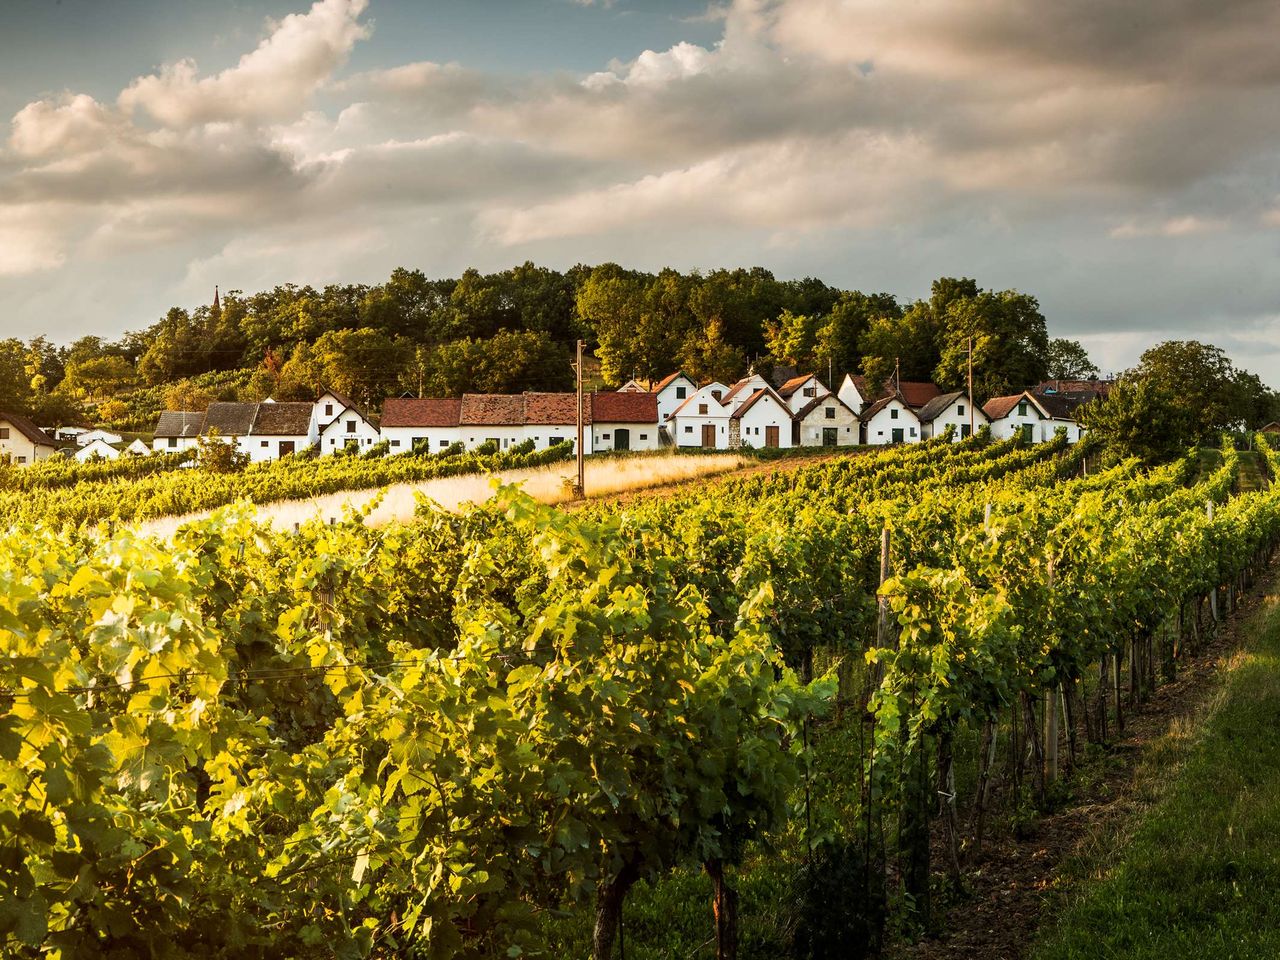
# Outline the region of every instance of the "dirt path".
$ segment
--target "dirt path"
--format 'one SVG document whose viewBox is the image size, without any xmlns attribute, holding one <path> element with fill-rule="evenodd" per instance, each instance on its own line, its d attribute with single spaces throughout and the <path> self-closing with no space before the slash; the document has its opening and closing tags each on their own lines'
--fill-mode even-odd
<svg viewBox="0 0 1280 960">
<path fill-rule="evenodd" d="M 1177 681 L 1159 686 L 1147 702 L 1126 714 L 1124 737 L 1114 739 L 1106 758 L 1077 769 L 1072 786 L 1075 799 L 1065 809 L 1039 818 L 1023 840 L 1007 832 L 990 838 L 980 865 L 965 876 L 969 895 L 948 907 L 942 920 L 943 934 L 911 944 L 894 944 L 885 954 L 892 960 L 1019 960 L 1029 954 L 1062 868 L 1069 857 L 1083 855 L 1133 828 L 1152 801 L 1136 774 L 1148 747 L 1193 714 L 1216 690 L 1215 677 L 1228 655 L 1238 646 L 1241 633 L 1277 585 L 1277 571 L 1273 569 L 1252 588 L 1198 656 L 1180 661 Z M 933 854 L 935 863 L 945 862 L 940 835 Z"/>
</svg>

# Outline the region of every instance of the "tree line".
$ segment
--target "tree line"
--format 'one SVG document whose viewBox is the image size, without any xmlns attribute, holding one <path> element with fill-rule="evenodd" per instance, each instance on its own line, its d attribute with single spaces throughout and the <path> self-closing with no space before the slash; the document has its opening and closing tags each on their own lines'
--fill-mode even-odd
<svg viewBox="0 0 1280 960">
<path fill-rule="evenodd" d="M 85 419 L 143 426 L 162 408 L 198 409 L 214 399 L 307 399 L 322 385 L 334 387 L 373 408 L 389 395 L 454 396 L 464 393 L 570 389 L 570 361 L 575 341 L 582 338 L 598 365 L 599 385 L 614 388 L 633 378 L 650 382 L 678 368 L 700 381 L 734 382 L 750 370 L 767 373 L 779 366 L 838 380 L 846 373 L 861 373 L 877 384 L 896 372 L 905 380 L 933 380 L 947 390 L 965 386 L 971 353 L 978 402 L 1048 379 L 1090 379 L 1100 372 L 1078 341 L 1051 337 L 1036 297 L 1014 290 L 984 290 L 973 278 L 939 278 L 925 298 L 904 301 L 890 293 L 843 290 L 815 278 L 780 280 L 765 268 L 644 272 L 609 263 L 560 271 L 527 263 L 489 275 L 470 268 L 457 278 L 430 279 L 420 271 L 397 268 L 382 284 L 284 285 L 250 295 L 234 289 L 195 309 L 174 306 L 154 324 L 113 341 L 90 335 L 60 347 L 46 338 L 0 341 L 0 408 L 29 413 L 46 424 Z M 1245 426 L 1261 426 L 1275 396 L 1253 376 L 1215 368 L 1213 384 L 1231 383 L 1231 394 L 1210 405 L 1220 429 L 1235 419 Z M 1203 373 L 1203 364 L 1186 355 L 1189 376 Z M 1173 429 L 1184 434 L 1191 423 L 1184 418 Z"/>
</svg>

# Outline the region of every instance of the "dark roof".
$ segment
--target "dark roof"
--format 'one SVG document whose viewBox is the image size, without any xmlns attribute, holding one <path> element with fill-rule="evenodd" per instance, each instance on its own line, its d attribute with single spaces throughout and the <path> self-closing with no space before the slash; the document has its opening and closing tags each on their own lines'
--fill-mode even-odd
<svg viewBox="0 0 1280 960">
<path fill-rule="evenodd" d="M 459 398 L 432 398 L 422 399 L 413 398 L 409 399 L 387 399 L 383 408 L 382 427 L 446 427 L 458 425 L 463 401 Z"/>
<path fill-rule="evenodd" d="M 532 425 L 562 425 L 577 424 L 577 402 L 575 393 L 525 393 L 523 397 L 523 422 Z M 583 411 L 584 423 L 591 422 L 591 395 L 583 394 Z M 639 396 L 636 394 L 623 394 L 622 396 Z"/>
<path fill-rule="evenodd" d="M 635 423 L 656 424 L 658 420 L 657 393 L 598 393 L 591 395 L 588 409 L 591 414 L 592 422 L 605 423 Z"/>
<path fill-rule="evenodd" d="M 1107 397 L 1114 384 L 1114 380 L 1054 380 L 1041 382 L 1030 390 L 1037 396 L 1054 395 L 1066 396 L 1076 400 L 1085 401 L 1099 397 Z"/>
<path fill-rule="evenodd" d="M 260 436 L 304 436 L 309 434 L 315 404 L 308 402 L 264 402 L 259 404 L 251 433 Z"/>
<path fill-rule="evenodd" d="M 1047 394 L 1036 397 L 1036 400 L 1052 419 L 1065 420 L 1074 420 L 1079 409 L 1094 398 L 1093 396 L 1087 397 L 1072 395 Z"/>
<path fill-rule="evenodd" d="M 1280 422 L 1272 421 L 1260 428 L 1260 432 L 1273 434 L 1280 433 Z"/>
<path fill-rule="evenodd" d="M 160 414 L 154 437 L 161 438 L 196 437 L 202 432 L 206 413 L 199 412 L 177 411 L 165 411 Z"/>
<path fill-rule="evenodd" d="M 522 395 L 467 394 L 462 397 L 459 421 L 459 425 L 520 425 L 524 423 L 524 399 Z"/>
<path fill-rule="evenodd" d="M 938 395 L 929 401 L 916 412 L 921 422 L 930 422 L 943 413 L 956 401 L 966 397 L 965 391 L 954 391 Z"/>
<path fill-rule="evenodd" d="M 216 429 L 221 436 L 246 436 L 251 433 L 259 404 L 254 403 L 216 402 L 211 404 L 206 411 L 201 433 L 206 433 Z"/>
<path fill-rule="evenodd" d="M 6 421 L 15 428 L 34 444 L 41 446 L 57 447 L 55 441 L 51 438 L 32 421 L 24 416 L 8 413 L 0 412 L 0 420 Z"/>
</svg>

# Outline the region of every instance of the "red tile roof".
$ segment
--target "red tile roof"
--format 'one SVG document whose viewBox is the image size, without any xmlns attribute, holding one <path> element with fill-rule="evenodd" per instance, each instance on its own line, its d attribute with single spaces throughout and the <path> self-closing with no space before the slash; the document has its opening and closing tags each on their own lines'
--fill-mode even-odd
<svg viewBox="0 0 1280 960">
<path fill-rule="evenodd" d="M 982 407 L 984 414 L 992 420 L 1003 418 L 1013 411 L 1020 402 L 1028 401 L 1039 410 L 1043 408 L 1027 391 L 1015 395 L 996 397 L 989 400 Z"/>
<path fill-rule="evenodd" d="M 652 392 L 656 394 L 661 392 L 675 380 L 678 378 L 683 377 L 693 382 L 683 371 L 678 370 L 661 379 L 652 389 Z"/>
<path fill-rule="evenodd" d="M 391 398 L 386 400 L 383 408 L 382 427 L 445 427 L 458 426 L 461 412 L 462 400 L 458 398 Z"/>
<path fill-rule="evenodd" d="M 922 407 L 930 401 L 942 394 L 941 390 L 936 384 L 929 382 L 921 382 L 901 381 L 898 386 L 904 401 L 907 405 L 916 408 Z"/>
<path fill-rule="evenodd" d="M 639 423 L 656 424 L 658 420 L 657 393 L 598 393 L 590 396 L 590 407 L 592 422 L 607 423 Z"/>
<path fill-rule="evenodd" d="M 522 425 L 524 421 L 524 395 L 467 394 L 462 397 L 459 421 L 459 425 Z"/>
<path fill-rule="evenodd" d="M 576 394 L 572 393 L 524 393 L 524 422 L 528 424 L 541 425 L 562 425 L 577 424 L 577 409 Z M 584 393 L 583 402 L 584 423 L 591 423 L 592 396 Z M 645 394 L 609 394 L 620 396 L 642 396 Z"/>
<path fill-rule="evenodd" d="M 784 398 L 788 398 L 805 383 L 814 376 L 810 374 L 795 377 L 786 381 L 777 388 L 777 393 Z"/>
</svg>

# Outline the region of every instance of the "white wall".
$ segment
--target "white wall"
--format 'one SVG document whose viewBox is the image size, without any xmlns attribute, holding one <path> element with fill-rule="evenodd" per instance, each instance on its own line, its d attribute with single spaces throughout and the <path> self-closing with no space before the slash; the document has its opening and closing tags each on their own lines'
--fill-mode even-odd
<svg viewBox="0 0 1280 960">
<path fill-rule="evenodd" d="M 628 449 L 635 451 L 644 451 L 657 450 L 659 446 L 659 432 L 657 423 L 606 423 L 593 423 L 590 428 L 591 437 L 588 452 L 602 452 L 617 449 L 617 431 L 620 429 L 628 431 L 629 439 Z"/>
<path fill-rule="evenodd" d="M 455 426 L 417 427 L 386 427 L 381 430 L 381 437 L 389 441 L 388 455 L 413 452 L 415 439 L 426 440 L 430 453 L 437 454 L 459 439 L 459 428 Z"/>
<path fill-rule="evenodd" d="M 766 446 L 766 428 L 770 426 L 778 427 L 778 448 L 788 448 L 794 446 L 792 438 L 792 420 L 790 408 L 770 392 L 760 397 L 748 410 L 739 417 L 740 431 L 740 441 L 743 446 L 759 449 Z"/>
<path fill-rule="evenodd" d="M 859 392 L 850 375 L 846 375 L 839 388 L 837 395 L 847 406 L 857 414 L 861 412 L 867 401 Z"/>
<path fill-rule="evenodd" d="M 721 449 L 728 448 L 728 432 L 729 412 L 713 394 L 718 391 L 722 397 L 729 391 L 722 383 L 710 383 L 697 390 L 672 417 L 667 424 L 676 447 L 701 447 L 702 426 L 709 424 L 716 428 L 716 448 Z M 705 406 L 706 413 L 699 412 Z"/>
<path fill-rule="evenodd" d="M 46 459 L 55 452 L 55 448 L 36 445 L 7 420 L 0 419 L 0 435 L 7 431 L 8 437 L 0 436 L 0 459 L 10 459 L 15 463 L 27 465 Z"/>
<path fill-rule="evenodd" d="M 344 449 L 350 440 L 357 440 L 359 452 L 365 452 L 381 439 L 379 432 L 370 424 L 356 413 L 349 410 L 330 423 L 320 434 L 320 455 L 329 455 Z M 354 425 L 354 430 L 348 429 L 349 424 Z"/>
<path fill-rule="evenodd" d="M 152 448 L 155 452 L 169 453 L 175 453 L 197 448 L 199 444 L 197 439 L 193 437 L 181 437 L 177 438 L 154 438 Z"/>
<path fill-rule="evenodd" d="M 787 398 L 787 403 L 792 412 L 797 412 L 817 397 L 827 396 L 831 392 L 814 376 L 810 376 L 802 385 Z"/>
<path fill-rule="evenodd" d="M 949 426 L 955 426 L 954 443 L 963 439 L 970 424 L 971 401 L 966 397 L 962 397 L 952 402 L 945 411 L 931 422 L 923 425 L 925 438 L 941 436 Z M 975 432 L 989 422 L 980 408 L 973 408 L 973 428 Z"/>
<path fill-rule="evenodd" d="M 251 436 L 239 438 L 237 445 L 240 450 L 248 454 L 252 463 L 264 462 L 276 460 L 281 456 L 281 443 L 291 441 L 295 444 L 293 452 L 299 452 L 314 445 L 312 439 L 307 435 L 285 436 L 275 436 L 251 435 Z"/>
<path fill-rule="evenodd" d="M 903 430 L 903 443 L 915 443 L 923 440 L 923 431 L 916 414 L 896 397 L 887 404 L 866 422 L 866 433 L 864 442 L 869 445 L 884 445 L 893 443 L 893 430 L 899 429 Z"/>
<path fill-rule="evenodd" d="M 120 455 L 119 451 L 100 439 L 95 439 L 82 446 L 75 452 L 74 457 L 78 462 L 87 462 L 96 458 L 108 460 L 116 460 Z"/>
<path fill-rule="evenodd" d="M 658 423 L 665 423 L 672 412 L 690 396 L 697 392 L 698 388 L 696 384 L 687 377 L 681 376 L 672 381 L 666 388 L 657 395 L 658 415 Z M 684 397 L 679 396 L 680 390 L 677 388 L 684 388 Z M 722 384 L 713 384 L 721 389 L 725 389 Z"/>
</svg>

